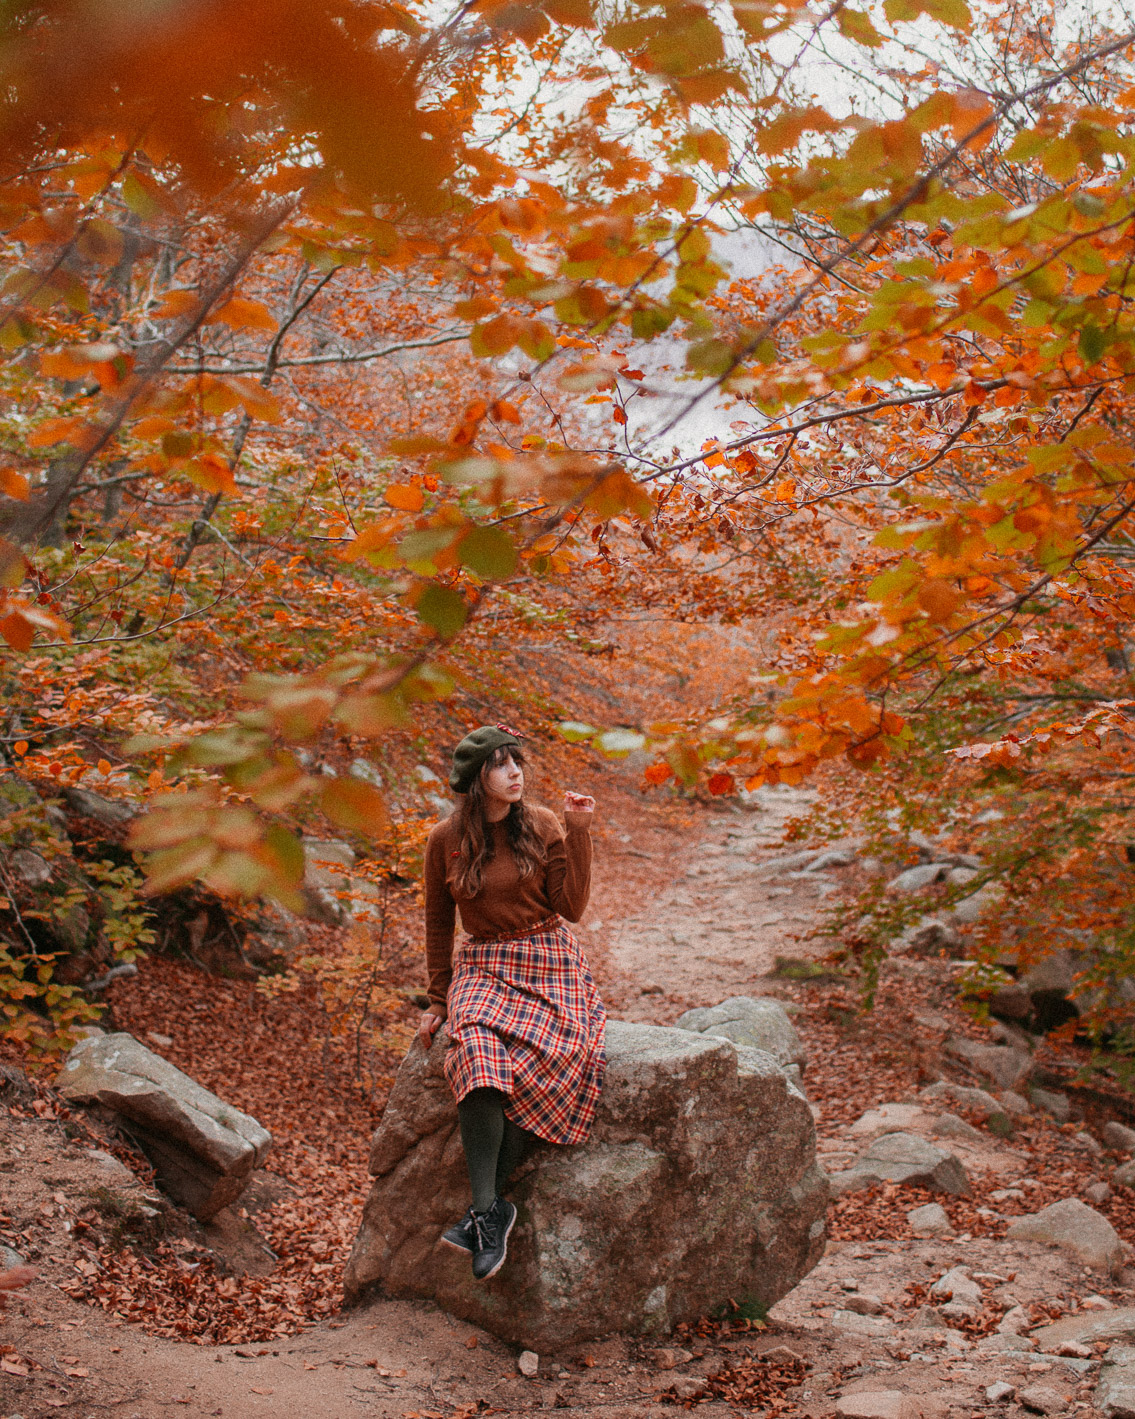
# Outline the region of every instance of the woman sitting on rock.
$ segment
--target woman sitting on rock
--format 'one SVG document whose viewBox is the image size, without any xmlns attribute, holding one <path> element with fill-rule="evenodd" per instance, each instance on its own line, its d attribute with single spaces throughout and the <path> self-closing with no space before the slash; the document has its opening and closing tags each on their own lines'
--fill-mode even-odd
<svg viewBox="0 0 1135 1419">
<path fill-rule="evenodd" d="M 562 918 L 578 922 L 587 904 L 590 886 L 592 797 L 565 793 L 566 834 L 553 811 L 524 802 L 524 757 L 517 733 L 499 725 L 480 727 L 465 737 L 455 749 L 449 785 L 464 798 L 458 808 L 430 832 L 425 857 L 425 907 L 429 1008 L 420 1021 L 419 1034 L 425 1048 L 444 1019 L 451 1042 L 443 1068 L 455 1096 L 473 1203 L 463 1219 L 445 1231 L 443 1241 L 472 1254 L 473 1275 L 484 1281 L 502 1266 L 517 1208 L 499 1194 L 532 1138 L 559 1144 L 582 1143 L 590 1132 L 603 1079 L 605 1013 L 583 952 Z M 468 937 L 454 952 L 456 909 Z"/>
</svg>

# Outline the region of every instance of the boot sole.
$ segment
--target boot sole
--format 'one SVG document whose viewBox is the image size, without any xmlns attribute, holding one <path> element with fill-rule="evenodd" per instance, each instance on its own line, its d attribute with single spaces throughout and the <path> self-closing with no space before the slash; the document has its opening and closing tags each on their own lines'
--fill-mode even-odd
<svg viewBox="0 0 1135 1419">
<path fill-rule="evenodd" d="M 441 1243 L 468 1256 L 473 1254 L 473 1248 L 464 1246 L 454 1241 L 443 1235 L 438 1239 Z"/>
<path fill-rule="evenodd" d="M 507 1258 L 507 1247 L 508 1239 L 517 1217 L 517 1209 L 513 1206 L 512 1215 L 504 1234 L 501 1257 L 491 1270 L 481 1277 L 474 1277 L 480 1281 L 486 1281 L 492 1278 L 499 1272 Z"/>
</svg>

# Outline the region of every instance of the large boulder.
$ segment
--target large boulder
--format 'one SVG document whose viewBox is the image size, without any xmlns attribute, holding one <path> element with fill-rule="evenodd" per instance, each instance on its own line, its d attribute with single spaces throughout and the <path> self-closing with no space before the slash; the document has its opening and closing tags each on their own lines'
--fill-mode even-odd
<svg viewBox="0 0 1135 1419">
<path fill-rule="evenodd" d="M 737 1044 L 762 1050 L 773 1055 L 784 1068 L 802 1071 L 806 1064 L 807 1058 L 803 1045 L 781 1001 L 767 997 L 734 996 L 717 1005 L 692 1009 L 681 1015 L 675 1023 L 676 1028 L 728 1039 Z"/>
<path fill-rule="evenodd" d="M 1102 1214 L 1076 1198 L 1064 1198 L 1035 1213 L 1014 1220 L 1006 1233 L 1007 1239 L 1041 1242 L 1071 1252 L 1087 1267 L 1105 1271 L 1116 1270 L 1122 1262 L 1123 1252 L 1121 1239 L 1108 1219 Z"/>
<path fill-rule="evenodd" d="M 262 1164 L 271 1146 L 271 1136 L 255 1119 L 231 1106 L 125 1032 L 84 1039 L 68 1054 L 55 1085 L 66 1099 L 86 1105 L 100 1105 L 112 1111 L 150 1159 L 160 1185 L 200 1220 L 206 1221 L 241 1195 L 254 1168 Z"/>
<path fill-rule="evenodd" d="M 815 1159 L 815 1131 L 808 1103 L 771 1055 L 724 1039 L 676 1029 L 611 1021 L 607 1030 L 607 1074 L 593 1133 L 586 1144 L 569 1149 L 541 1144 L 509 1193 L 520 1211 L 504 1269 L 490 1283 L 474 1283 L 468 1257 L 438 1243 L 440 1232 L 468 1206 L 469 1192 L 454 1103 L 441 1069 L 448 1040 L 443 1027 L 428 1052 L 416 1040 L 402 1064 L 371 1150 L 372 1189 L 344 1277 L 346 1298 L 356 1302 L 372 1287 L 388 1295 L 426 1298 L 508 1340 L 544 1352 L 611 1332 L 663 1333 L 734 1298 L 771 1305 L 798 1283 L 823 1254 L 828 1184 Z"/>
<path fill-rule="evenodd" d="M 833 1191 L 837 1194 L 866 1189 L 878 1183 L 890 1182 L 902 1185 L 921 1186 L 952 1195 L 967 1196 L 971 1194 L 969 1179 L 962 1164 L 956 1156 L 915 1134 L 898 1131 L 881 1135 L 844 1171 L 833 1174 L 830 1180 Z"/>
</svg>

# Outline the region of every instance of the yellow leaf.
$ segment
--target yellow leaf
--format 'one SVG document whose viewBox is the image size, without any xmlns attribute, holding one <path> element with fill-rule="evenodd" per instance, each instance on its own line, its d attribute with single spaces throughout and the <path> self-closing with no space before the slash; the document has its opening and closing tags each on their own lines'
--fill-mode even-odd
<svg viewBox="0 0 1135 1419">
<path fill-rule="evenodd" d="M 421 488 L 413 484 L 390 484 L 384 491 L 384 499 L 389 506 L 402 511 L 417 512 L 421 510 L 424 504 L 424 494 Z"/>
</svg>

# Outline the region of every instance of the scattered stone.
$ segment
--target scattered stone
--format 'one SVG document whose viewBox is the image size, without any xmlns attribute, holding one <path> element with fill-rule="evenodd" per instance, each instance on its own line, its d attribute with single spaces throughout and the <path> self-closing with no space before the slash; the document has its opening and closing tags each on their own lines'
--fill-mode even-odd
<svg viewBox="0 0 1135 1419">
<path fill-rule="evenodd" d="M 97 1165 L 106 1178 L 108 1183 L 120 1186 L 135 1186 L 139 1181 L 135 1174 L 118 1159 L 105 1150 L 98 1148 L 87 1148 L 85 1155 L 88 1160 Z"/>
<path fill-rule="evenodd" d="M 653 1360 L 657 1369 L 669 1371 L 694 1359 L 692 1353 L 683 1349 L 663 1348 L 653 1352 Z"/>
<path fill-rule="evenodd" d="M 705 1384 L 704 1380 L 690 1376 L 676 1376 L 668 1387 L 678 1401 L 682 1402 L 694 1399 L 701 1395 L 705 1390 Z"/>
<path fill-rule="evenodd" d="M 997 1332 L 1004 1334 L 1020 1335 L 1031 1326 L 1031 1321 L 1028 1313 L 1022 1306 L 1018 1305 L 1013 1307 L 1002 1316 L 997 1326 Z"/>
<path fill-rule="evenodd" d="M 1012 1090 L 1006 1089 L 1001 1092 L 1000 1097 L 1001 1106 L 1006 1112 L 1020 1116 L 1025 1116 L 1031 1114 L 1032 1110 L 1031 1106 L 1026 1098 Z"/>
<path fill-rule="evenodd" d="M 963 1301 L 950 1301 L 940 1307 L 942 1318 L 950 1323 L 961 1322 L 972 1319 L 977 1313 L 976 1307 Z"/>
<path fill-rule="evenodd" d="M 438 1244 L 439 1233 L 467 1206 L 467 1178 L 453 1099 L 442 1069 L 448 1038 L 443 1026 L 427 1051 L 415 1040 L 402 1063 L 371 1147 L 370 1170 L 375 1179 L 346 1270 L 343 1287 L 350 1303 L 378 1283 L 385 1295 L 424 1298 L 508 1341 L 548 1353 L 612 1332 L 661 1336 L 741 1294 L 771 1306 L 813 1267 L 823 1252 L 829 1186 L 815 1159 L 815 1126 L 807 1103 L 772 1056 L 716 1036 L 610 1020 L 606 1034 L 607 1074 L 589 1142 L 573 1148 L 540 1147 L 537 1166 L 519 1179 L 511 1193 L 521 1213 L 500 1278 L 486 1284 L 473 1281 L 466 1258 Z"/>
<path fill-rule="evenodd" d="M 93 791 L 76 787 L 63 787 L 62 796 L 75 813 L 93 819 L 106 827 L 119 827 L 130 821 L 135 815 L 135 810 L 124 802 L 109 799 Z"/>
<path fill-rule="evenodd" d="M 1102 1410 L 1107 1419 L 1135 1419 L 1135 1346 L 1117 1345 L 1110 1348 L 1104 1358 L 1095 1395 L 1096 1406 Z"/>
<path fill-rule="evenodd" d="M 863 1314 L 849 1307 L 834 1310 L 831 1319 L 831 1325 L 838 1329 L 861 1335 L 874 1336 L 889 1334 L 894 1328 L 889 1320 L 873 1315 Z"/>
<path fill-rule="evenodd" d="M 939 881 L 948 870 L 949 865 L 945 863 L 930 863 L 911 867 L 900 874 L 887 884 L 886 891 L 890 893 L 908 894 L 924 890 Z"/>
<path fill-rule="evenodd" d="M 17 1251 L 6 1245 L 0 1244 L 0 1270 L 8 1270 L 27 1265 L 25 1258 Z"/>
<path fill-rule="evenodd" d="M 1073 1135 L 1072 1143 L 1097 1157 L 1102 1155 L 1103 1149 L 1097 1140 L 1089 1133 L 1085 1131 L 1081 1131 Z"/>
<path fill-rule="evenodd" d="M 1007 1402 L 1013 1399 L 1017 1392 L 1016 1386 L 1004 1381 L 998 1381 L 985 1388 L 985 1397 L 988 1403 L 998 1403 Z"/>
<path fill-rule="evenodd" d="M 1120 1186 L 1135 1189 L 1135 1159 L 1116 1168 L 1112 1178 L 1113 1183 Z"/>
<path fill-rule="evenodd" d="M 798 1352 L 784 1345 L 778 1345 L 761 1353 L 761 1358 L 767 1362 L 775 1364 L 793 1364 L 804 1363 L 804 1356 Z"/>
<path fill-rule="evenodd" d="M 954 1138 L 978 1144 L 984 1140 L 980 1131 L 955 1114 L 947 1113 L 937 1118 L 931 1126 L 931 1132 L 937 1137 Z"/>
<path fill-rule="evenodd" d="M 847 1131 L 851 1137 L 872 1136 L 914 1128 L 929 1120 L 926 1112 L 916 1104 L 886 1103 L 867 1111 L 851 1124 Z"/>
<path fill-rule="evenodd" d="M 1032 1339 L 1014 1332 L 999 1332 L 982 1337 L 978 1342 L 978 1348 L 984 1353 L 1011 1354 L 1022 1355 L 1035 1350 L 1036 1346 Z"/>
<path fill-rule="evenodd" d="M 1034 1087 L 1029 1090 L 1029 1098 L 1035 1106 L 1050 1114 L 1057 1122 L 1062 1124 L 1068 1121 L 1071 1115 L 1071 1104 L 1066 1094 Z"/>
<path fill-rule="evenodd" d="M 9 865 L 15 874 L 25 884 L 32 887 L 44 886 L 51 881 L 53 873 L 50 865 L 40 854 L 29 849 L 18 848 L 9 856 Z"/>
<path fill-rule="evenodd" d="M 522 1350 L 517 1360 L 517 1368 L 520 1374 L 527 1378 L 532 1379 L 537 1377 L 539 1370 L 539 1355 L 531 1350 Z"/>
<path fill-rule="evenodd" d="M 1013 1089 L 1026 1080 L 1032 1067 L 1032 1057 L 1026 1050 L 1011 1046 L 985 1044 L 965 1037 L 955 1037 L 946 1041 L 944 1048 L 947 1053 L 962 1061 L 1003 1089 Z"/>
<path fill-rule="evenodd" d="M 1009 1187 L 992 1191 L 989 1195 L 990 1199 L 999 1204 L 1009 1201 L 1021 1201 L 1025 1196 L 1024 1190 L 1020 1188 Z"/>
<path fill-rule="evenodd" d="M 1109 1120 L 1102 1129 L 1103 1139 L 1107 1146 L 1118 1151 L 1135 1154 L 1135 1130 L 1128 1127 L 1114 1120 Z"/>
<path fill-rule="evenodd" d="M 806 1052 L 781 1002 L 775 998 L 738 996 L 729 998 L 715 1006 L 695 1009 L 685 1012 L 675 1023 L 675 1027 L 697 1033 L 729 1039 L 736 1044 L 758 1049 L 774 1056 L 782 1066 L 798 1065 L 803 1070 L 807 1061 Z"/>
<path fill-rule="evenodd" d="M 946 1081 L 939 1081 L 921 1090 L 918 1097 L 928 1103 L 939 1103 L 947 1101 L 964 1110 L 985 1119 L 998 1112 L 1004 1106 L 984 1090 L 960 1085 Z"/>
<path fill-rule="evenodd" d="M 851 1169 L 830 1175 L 832 1188 L 837 1195 L 862 1189 L 883 1181 L 926 1187 L 953 1195 L 970 1195 L 971 1189 L 964 1167 L 956 1157 L 917 1135 L 903 1132 L 881 1135 L 853 1164 Z"/>
<path fill-rule="evenodd" d="M 262 1164 L 271 1146 L 271 1136 L 256 1120 L 229 1105 L 127 1033 L 84 1039 L 71 1050 L 55 1082 L 60 1093 L 71 1102 L 101 1105 L 113 1111 L 150 1160 L 161 1186 L 200 1220 L 207 1221 L 240 1196 L 253 1169 Z"/>
<path fill-rule="evenodd" d="M 1091 1268 L 1110 1272 L 1121 1264 L 1123 1255 L 1121 1239 L 1106 1217 L 1078 1199 L 1066 1197 L 1035 1214 L 1017 1219 L 1011 1224 L 1006 1235 L 1011 1240 L 1035 1241 L 1057 1246 L 1072 1253 Z"/>
<path fill-rule="evenodd" d="M 1082 1344 L 1092 1344 L 1099 1341 L 1135 1342 L 1135 1307 L 1112 1307 L 1106 1310 L 1084 1309 L 1078 1314 L 1069 1316 L 1038 1329 L 1033 1336 L 1041 1350 L 1047 1353 L 1053 1352 L 1065 1341 L 1072 1340 Z"/>
<path fill-rule="evenodd" d="M 1061 1412 L 1069 1406 L 1065 1396 L 1050 1388 L 1042 1386 L 1034 1386 L 1019 1391 L 1018 1400 L 1023 1407 L 1032 1412 L 1046 1415 Z"/>
<path fill-rule="evenodd" d="M 936 1300 L 949 1300 L 972 1307 L 981 1306 L 982 1294 L 979 1286 L 970 1277 L 966 1268 L 955 1266 L 930 1286 L 930 1295 Z"/>
<path fill-rule="evenodd" d="M 940 1203 L 929 1203 L 914 1209 L 907 1213 L 907 1221 L 915 1237 L 926 1238 L 952 1236 L 954 1231 L 950 1218 Z"/>
<path fill-rule="evenodd" d="M 859 1284 L 857 1279 L 848 1277 L 840 1280 L 840 1288 L 846 1292 L 856 1292 L 859 1288 Z"/>
<path fill-rule="evenodd" d="M 877 1316 L 885 1313 L 886 1307 L 879 1297 L 869 1293 L 857 1292 L 846 1297 L 843 1304 L 846 1310 L 865 1316 Z"/>
<path fill-rule="evenodd" d="M 1098 1181 L 1084 1187 L 1084 1197 L 1087 1202 L 1095 1207 L 1099 1207 L 1108 1201 L 1112 1195 L 1112 1190 L 1106 1182 Z"/>
<path fill-rule="evenodd" d="M 1060 1344 L 1055 1351 L 1049 1352 L 1061 1357 L 1088 1359 L 1092 1358 L 1094 1352 L 1091 1347 L 1075 1340 L 1067 1340 Z"/>
</svg>

